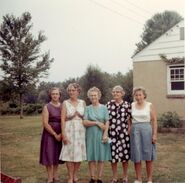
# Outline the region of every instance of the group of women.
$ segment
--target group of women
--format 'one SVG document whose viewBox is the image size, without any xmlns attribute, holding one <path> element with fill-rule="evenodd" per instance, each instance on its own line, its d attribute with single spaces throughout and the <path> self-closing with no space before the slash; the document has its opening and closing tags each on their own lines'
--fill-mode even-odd
<svg viewBox="0 0 185 183">
<path fill-rule="evenodd" d="M 66 163 L 68 174 L 68 183 L 78 183 L 78 177 L 77 175 L 82 161 L 88 161 L 90 177 L 89 183 L 102 183 L 102 178 L 105 161 L 110 161 L 113 175 L 111 183 L 118 183 L 117 164 L 121 161 L 123 170 L 123 176 L 121 180 L 122 183 L 128 183 L 128 162 L 130 159 L 134 162 L 136 177 L 135 183 L 142 183 L 141 168 L 141 162 L 142 160 L 146 161 L 147 183 L 152 183 L 153 160 L 156 160 L 156 152 L 155 145 L 157 138 L 157 123 L 155 110 L 152 104 L 146 101 L 147 96 L 144 88 L 140 87 L 134 88 L 133 92 L 134 102 L 131 104 L 123 100 L 125 93 L 121 86 L 115 86 L 112 91 L 113 100 L 109 101 L 106 105 L 100 104 L 101 92 L 97 87 L 93 87 L 88 90 L 87 95 L 91 102 L 91 105 L 87 106 L 84 101 L 78 98 L 82 88 L 76 83 L 71 83 L 67 88 L 69 99 L 65 100 L 61 105 L 60 101 L 61 93 L 59 88 L 51 88 L 49 95 L 51 100 L 48 104 L 44 106 L 42 116 L 43 126 L 43 130 L 41 142 L 40 159 L 40 164 L 45 165 L 48 175 L 48 179 L 47 183 L 57 182 L 59 179 L 57 170 L 60 163 Z"/>
</svg>

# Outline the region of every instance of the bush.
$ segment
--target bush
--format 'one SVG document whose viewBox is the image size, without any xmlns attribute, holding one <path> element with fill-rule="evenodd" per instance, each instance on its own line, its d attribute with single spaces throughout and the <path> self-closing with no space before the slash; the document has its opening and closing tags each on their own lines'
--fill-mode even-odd
<svg viewBox="0 0 185 183">
<path fill-rule="evenodd" d="M 40 104 L 26 104 L 28 105 L 24 106 L 24 113 L 28 115 L 33 114 L 37 114 L 42 112 L 42 105 Z"/>
<path fill-rule="evenodd" d="M 12 105 L 8 103 L 4 103 L 0 105 L 0 115 L 15 115 L 20 114 L 20 108 L 19 106 L 15 107 L 15 105 Z M 43 104 L 27 104 L 23 106 L 23 112 L 25 115 L 40 114 L 42 112 Z"/>
<path fill-rule="evenodd" d="M 158 119 L 159 125 L 159 127 L 172 128 L 178 128 L 182 127 L 183 123 L 183 121 L 181 120 L 179 115 L 175 112 L 166 112 L 162 114 L 161 114 Z"/>
</svg>

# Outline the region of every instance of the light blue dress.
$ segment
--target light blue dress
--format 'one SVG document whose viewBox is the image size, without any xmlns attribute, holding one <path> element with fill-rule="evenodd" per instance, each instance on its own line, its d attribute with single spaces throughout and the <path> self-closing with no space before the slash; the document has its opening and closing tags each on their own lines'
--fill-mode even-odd
<svg viewBox="0 0 185 183">
<path fill-rule="evenodd" d="M 87 127 L 86 130 L 86 142 L 87 160 L 90 161 L 107 161 L 112 159 L 111 156 L 111 150 L 109 142 L 105 143 L 102 142 L 103 130 L 101 129 L 96 125 L 95 126 Z M 109 120 L 109 116 L 107 108 L 105 105 L 100 104 L 97 108 L 92 105 L 86 107 L 85 112 L 84 119 L 92 121 L 98 121 L 104 123 L 108 121 Z"/>
</svg>

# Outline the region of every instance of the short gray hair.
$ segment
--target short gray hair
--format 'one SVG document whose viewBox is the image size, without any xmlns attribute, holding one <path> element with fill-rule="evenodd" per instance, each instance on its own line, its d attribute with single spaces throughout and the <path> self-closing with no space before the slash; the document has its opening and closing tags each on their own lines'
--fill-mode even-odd
<svg viewBox="0 0 185 183">
<path fill-rule="evenodd" d="M 99 99 L 100 99 L 102 95 L 100 89 L 94 86 L 95 87 L 90 88 L 87 92 L 87 95 L 89 99 L 90 97 L 91 92 L 97 92 L 99 97 Z"/>
<path fill-rule="evenodd" d="M 145 99 L 147 98 L 147 96 L 146 89 L 144 87 L 140 86 L 138 87 L 134 87 L 133 90 L 133 97 L 135 95 L 137 91 L 142 91 L 143 94 Z"/>
<path fill-rule="evenodd" d="M 121 85 L 117 85 L 113 87 L 112 91 L 117 90 L 121 91 L 121 92 L 124 96 L 125 92 L 125 91 Z"/>
</svg>

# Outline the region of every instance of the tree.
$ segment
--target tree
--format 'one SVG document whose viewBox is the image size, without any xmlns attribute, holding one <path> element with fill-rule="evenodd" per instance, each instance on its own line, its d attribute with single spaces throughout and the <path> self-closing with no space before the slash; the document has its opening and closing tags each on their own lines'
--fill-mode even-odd
<svg viewBox="0 0 185 183">
<path fill-rule="evenodd" d="M 15 94 L 13 91 L 13 85 L 11 83 L 7 83 L 5 80 L 1 80 L 0 83 L 0 101 L 5 102 L 12 101 L 10 102 L 16 103 L 17 99 L 16 95 Z"/>
<path fill-rule="evenodd" d="M 87 97 L 87 92 L 91 87 L 95 86 L 99 88 L 102 94 L 101 101 L 102 103 L 106 103 L 108 101 L 107 94 L 110 93 L 108 86 L 108 80 L 105 76 L 107 75 L 99 69 L 101 68 L 96 67 L 98 66 L 93 66 L 91 65 L 87 67 L 87 70 L 85 74 L 81 77 L 80 82 L 81 85 L 83 89 L 82 94 L 83 98 L 87 101 L 88 101 Z M 90 102 L 86 102 L 88 103 Z"/>
<path fill-rule="evenodd" d="M 125 91 L 125 94 L 124 99 L 129 102 L 132 102 L 133 98 L 132 96 L 133 84 L 133 72 L 134 71 L 130 70 L 128 72 L 123 75 L 121 72 L 117 72 L 119 73 L 113 75 L 112 78 L 112 86 L 111 86 L 112 88 L 117 85 L 121 85 Z"/>
<path fill-rule="evenodd" d="M 31 33 L 31 28 L 34 26 L 30 23 L 31 19 L 31 16 L 29 12 L 24 12 L 21 17 L 16 17 L 12 15 L 6 14 L 8 15 L 3 16 L 3 21 L 0 27 L 0 58 L 1 62 L 0 67 L 4 73 L 4 80 L 8 83 L 13 85 L 13 89 L 16 94 L 19 95 L 20 107 L 21 108 L 20 113 L 20 118 L 24 117 L 23 116 L 23 97 L 26 92 L 38 82 L 41 77 L 47 76 L 47 72 L 50 67 L 51 61 L 52 63 L 54 58 L 50 59 L 49 51 L 40 55 L 40 45 L 47 39 L 40 30 L 36 39 Z"/>
<path fill-rule="evenodd" d="M 148 20 L 146 22 L 144 26 L 142 35 L 141 36 L 141 40 L 140 42 L 136 44 L 137 48 L 134 53 L 135 56 L 138 52 L 139 52 L 156 39 L 171 28 L 172 27 L 183 19 L 177 12 L 171 11 L 165 11 L 162 13 L 158 13 L 153 16 Z"/>
</svg>

